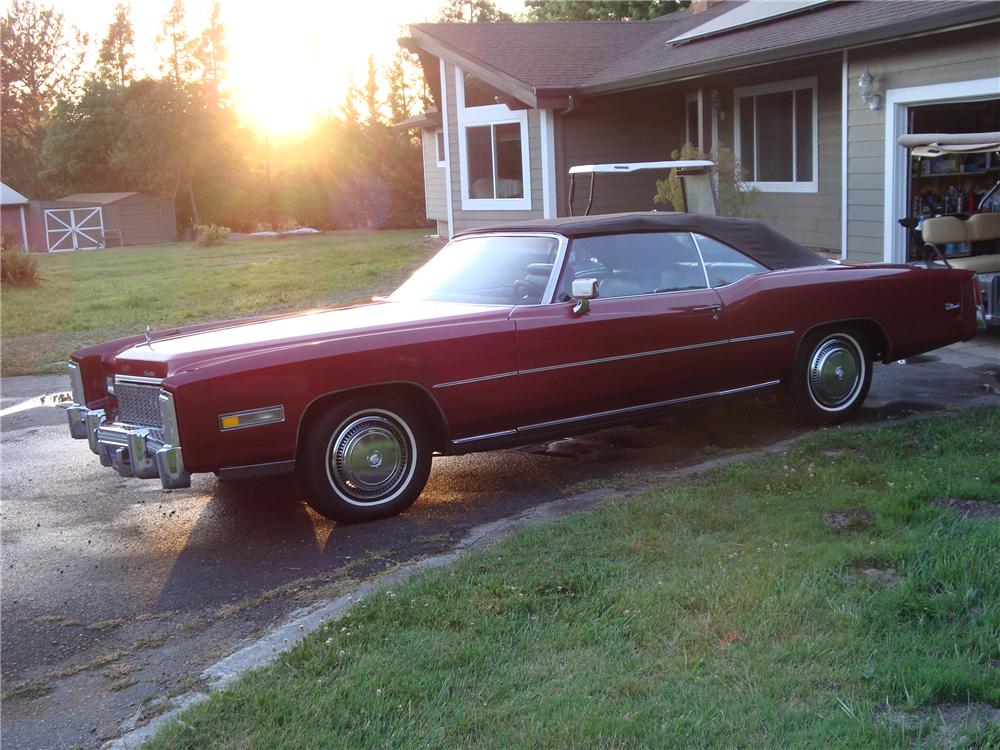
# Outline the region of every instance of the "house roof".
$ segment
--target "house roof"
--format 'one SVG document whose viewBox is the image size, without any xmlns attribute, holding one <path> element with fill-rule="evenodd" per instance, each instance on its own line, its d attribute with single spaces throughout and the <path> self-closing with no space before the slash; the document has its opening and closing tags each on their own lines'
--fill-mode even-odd
<svg viewBox="0 0 1000 750">
<path fill-rule="evenodd" d="M 138 194 L 137 192 L 102 192 L 100 193 L 80 193 L 63 196 L 58 200 L 63 201 L 68 201 L 99 204 L 106 205 L 123 199 Z"/>
<path fill-rule="evenodd" d="M 9 206 L 26 205 L 30 203 L 29 199 L 0 181 L 0 205 Z"/>
<path fill-rule="evenodd" d="M 798 12 L 728 28 L 717 19 L 745 4 L 742 0 L 720 2 L 697 14 L 689 8 L 648 21 L 475 24 L 436 23 L 410 25 L 412 43 L 432 54 L 451 58 L 475 72 L 477 66 L 497 73 L 537 97 L 548 91 L 585 94 L 616 90 L 714 72 L 743 65 L 835 50 L 980 20 L 1000 19 L 1000 3 L 984 0 L 925 2 L 882 2 L 875 0 L 803 4 Z M 678 41 L 673 40 L 710 22 L 723 27 L 715 32 Z"/>
<path fill-rule="evenodd" d="M 759 220 L 688 213 L 651 211 L 523 221 L 474 228 L 458 233 L 456 237 L 490 233 L 545 231 L 559 234 L 570 238 L 606 234 L 657 231 L 673 231 L 696 232 L 716 239 L 739 249 L 772 270 L 829 264 L 827 260 L 775 231 Z"/>
<path fill-rule="evenodd" d="M 396 129 L 412 129 L 435 128 L 440 126 L 442 122 L 441 114 L 434 108 L 430 108 L 425 112 L 407 118 L 393 125 Z"/>
</svg>

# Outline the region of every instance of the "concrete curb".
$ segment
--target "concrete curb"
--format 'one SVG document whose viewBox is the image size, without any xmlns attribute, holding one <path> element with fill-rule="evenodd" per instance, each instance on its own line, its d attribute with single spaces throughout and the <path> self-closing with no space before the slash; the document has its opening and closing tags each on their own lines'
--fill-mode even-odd
<svg viewBox="0 0 1000 750">
<path fill-rule="evenodd" d="M 140 727 L 135 727 L 140 717 L 138 713 L 122 725 L 123 735 L 104 744 L 101 750 L 135 750 L 166 724 L 188 708 L 201 702 L 248 672 L 269 665 L 282 653 L 292 648 L 327 622 L 337 619 L 362 599 L 423 571 L 452 565 L 465 551 L 486 547 L 523 528 L 547 522 L 584 510 L 611 499 L 631 500 L 661 483 L 687 479 L 703 472 L 756 457 L 780 452 L 816 433 L 808 431 L 803 434 L 777 442 L 756 450 L 712 458 L 697 464 L 668 471 L 644 474 L 642 483 L 628 489 L 622 494 L 612 488 L 599 488 L 545 503 L 513 516 L 471 528 L 453 549 L 396 569 L 358 587 L 350 593 L 297 610 L 271 632 L 245 645 L 209 667 L 202 674 L 207 689 L 188 692 L 171 700 L 171 708 Z"/>
</svg>

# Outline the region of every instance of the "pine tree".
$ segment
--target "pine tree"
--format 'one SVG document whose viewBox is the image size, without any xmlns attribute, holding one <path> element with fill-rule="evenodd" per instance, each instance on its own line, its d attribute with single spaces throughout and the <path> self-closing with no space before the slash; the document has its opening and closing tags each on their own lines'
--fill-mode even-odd
<svg viewBox="0 0 1000 750">
<path fill-rule="evenodd" d="M 105 80 L 124 86 L 132 77 L 132 64 L 134 57 L 134 30 L 129 16 L 131 7 L 126 3 L 121 3 L 115 7 L 113 20 L 109 26 L 107 34 L 102 41 L 98 57 L 98 65 L 101 77 Z"/>
</svg>

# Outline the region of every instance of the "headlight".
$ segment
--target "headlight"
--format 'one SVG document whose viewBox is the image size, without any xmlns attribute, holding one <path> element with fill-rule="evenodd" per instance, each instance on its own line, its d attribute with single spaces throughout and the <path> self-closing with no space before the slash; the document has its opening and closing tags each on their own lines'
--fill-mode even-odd
<svg viewBox="0 0 1000 750">
<path fill-rule="evenodd" d="M 79 365 L 73 361 L 68 362 L 68 371 L 73 402 L 80 405 L 84 405 L 86 403 L 83 386 L 82 373 Z"/>
<path fill-rule="evenodd" d="M 115 381 L 114 376 L 106 376 L 106 392 L 110 395 L 115 395 L 114 385 Z"/>
<path fill-rule="evenodd" d="M 169 445 L 176 446 L 180 444 L 179 434 L 174 397 L 170 392 L 161 389 L 158 396 L 162 421 L 165 443 Z"/>
</svg>

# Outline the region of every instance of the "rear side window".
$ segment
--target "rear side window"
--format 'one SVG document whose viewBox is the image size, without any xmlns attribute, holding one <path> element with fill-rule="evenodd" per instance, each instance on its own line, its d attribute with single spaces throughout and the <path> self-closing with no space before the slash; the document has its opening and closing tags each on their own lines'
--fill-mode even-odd
<svg viewBox="0 0 1000 750">
<path fill-rule="evenodd" d="M 703 259 L 709 280 L 713 288 L 725 286 L 736 282 L 750 275 L 767 272 L 769 269 L 733 248 L 714 239 L 701 235 L 694 235 Z"/>
</svg>

